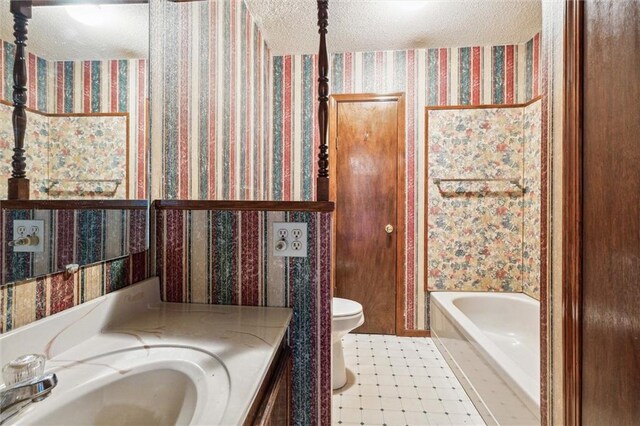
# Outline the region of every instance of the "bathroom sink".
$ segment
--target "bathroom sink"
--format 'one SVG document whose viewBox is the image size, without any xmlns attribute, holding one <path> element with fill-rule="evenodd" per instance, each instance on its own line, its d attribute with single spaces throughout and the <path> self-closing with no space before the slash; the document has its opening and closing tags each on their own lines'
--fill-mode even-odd
<svg viewBox="0 0 640 426">
<path fill-rule="evenodd" d="M 58 377 L 58 385 L 47 399 L 31 404 L 12 420 L 8 424 L 91 425 L 165 425 L 216 424 L 222 419 L 228 400 L 230 388 L 228 375 L 225 368 L 214 355 L 196 349 L 181 347 L 148 346 L 111 352 L 78 360 L 66 359 L 51 359 L 48 364 Z"/>
<path fill-rule="evenodd" d="M 194 383 L 186 374 L 175 370 L 162 369 L 125 376 L 71 400 L 40 416 L 34 416 L 31 420 L 38 425 L 52 420 L 58 424 L 107 425 L 137 425 L 148 424 L 161 425 L 188 424 L 193 417 L 197 397 Z"/>
</svg>

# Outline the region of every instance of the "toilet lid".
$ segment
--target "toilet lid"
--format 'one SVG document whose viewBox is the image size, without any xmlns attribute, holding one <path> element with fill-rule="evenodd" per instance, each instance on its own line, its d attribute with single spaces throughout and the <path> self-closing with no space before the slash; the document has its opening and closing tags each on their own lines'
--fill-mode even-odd
<svg viewBox="0 0 640 426">
<path fill-rule="evenodd" d="M 333 310 L 333 317 L 340 317 L 351 316 L 356 315 L 362 313 L 362 305 L 357 302 L 351 300 L 340 298 L 334 297 L 332 302 Z"/>
</svg>

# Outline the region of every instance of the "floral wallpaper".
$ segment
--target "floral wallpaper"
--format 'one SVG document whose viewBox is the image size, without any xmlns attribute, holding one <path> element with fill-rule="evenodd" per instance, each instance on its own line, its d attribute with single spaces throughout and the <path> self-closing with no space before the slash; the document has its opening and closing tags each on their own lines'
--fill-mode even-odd
<svg viewBox="0 0 640 426">
<path fill-rule="evenodd" d="M 107 198 L 122 199 L 127 198 L 127 132 L 128 118 L 126 113 L 116 116 L 107 115 L 85 116 L 63 116 L 49 115 L 27 112 L 27 130 L 25 138 L 27 170 L 27 175 L 30 180 L 31 199 L 59 199 L 78 198 L 79 193 L 84 198 Z M 13 152 L 12 107 L 0 102 L 0 199 L 7 199 L 7 180 L 11 174 L 11 159 Z"/>
<path fill-rule="evenodd" d="M 30 180 L 31 198 L 36 199 L 46 198 L 46 192 L 48 169 L 47 147 L 49 139 L 49 122 L 47 116 L 28 112 L 27 127 L 25 138 L 25 144 L 28 148 L 26 157 L 27 169 L 27 175 Z M 7 199 L 8 179 L 11 175 L 14 138 L 12 124 L 12 116 L 13 108 L 0 102 L 0 199 Z"/>
<path fill-rule="evenodd" d="M 542 178 L 541 174 L 542 166 L 542 124 L 541 120 L 542 108 L 542 101 L 538 100 L 524 108 L 524 185 L 526 189 L 523 199 L 523 266 L 522 270 L 523 278 L 523 292 L 539 300 L 540 296 L 541 268 L 541 228 Z"/>
<path fill-rule="evenodd" d="M 125 114 L 117 116 L 50 116 L 49 177 L 51 183 L 49 195 L 51 199 L 77 198 L 79 193 L 84 198 L 106 198 L 123 199 L 127 198 L 127 132 L 128 116 Z"/>
<path fill-rule="evenodd" d="M 502 291 L 522 291 L 522 190 L 508 182 L 441 182 L 438 186 L 433 179 L 481 178 L 521 180 L 523 167 L 523 117 L 522 108 L 453 109 L 436 107 L 428 110 L 427 225 L 427 280 L 429 290 Z"/>
</svg>

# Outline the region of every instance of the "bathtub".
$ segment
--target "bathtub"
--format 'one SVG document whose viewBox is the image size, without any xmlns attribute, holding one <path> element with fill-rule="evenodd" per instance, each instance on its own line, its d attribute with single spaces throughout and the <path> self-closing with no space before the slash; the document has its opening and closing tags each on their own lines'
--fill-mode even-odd
<svg viewBox="0 0 640 426">
<path fill-rule="evenodd" d="M 431 332 L 433 339 L 474 403 L 487 424 L 512 425 L 534 425 L 540 423 L 540 379 L 539 302 L 523 294 L 514 293 L 462 292 L 432 292 L 430 299 Z"/>
</svg>

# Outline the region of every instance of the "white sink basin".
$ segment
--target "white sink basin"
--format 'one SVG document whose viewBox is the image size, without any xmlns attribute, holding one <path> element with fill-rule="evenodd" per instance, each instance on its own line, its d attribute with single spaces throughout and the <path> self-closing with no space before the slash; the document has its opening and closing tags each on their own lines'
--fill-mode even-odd
<svg viewBox="0 0 640 426">
<path fill-rule="evenodd" d="M 186 424 L 190 422 L 193 416 L 196 403 L 195 385 L 187 375 L 176 370 L 162 369 L 125 376 L 61 405 L 44 416 L 34 416 L 33 422 L 40 424 L 46 422 L 48 418 L 63 424 L 104 425 L 137 425 L 148 424 L 163 425 Z"/>
<path fill-rule="evenodd" d="M 44 401 L 32 404 L 12 420 L 8 424 L 77 425 L 179 425 L 208 423 L 215 424 L 221 420 L 228 402 L 229 392 L 229 378 L 225 368 L 212 354 L 196 349 L 171 346 L 150 346 L 117 351 L 75 361 L 66 354 L 65 359 L 53 359 L 49 361 L 47 370 L 58 374 L 58 385 Z"/>
<path fill-rule="evenodd" d="M 194 425 L 243 424 L 286 332 L 291 316 L 291 309 L 277 308 L 161 303 L 159 279 L 155 277 L 148 280 L 108 294 L 30 324 L 0 335 L 0 367 L 24 354 L 43 354 L 47 360 L 44 372 L 56 373 L 59 382 L 46 399 L 29 405 L 2 425 L 137 425 L 190 424 Z"/>
</svg>

